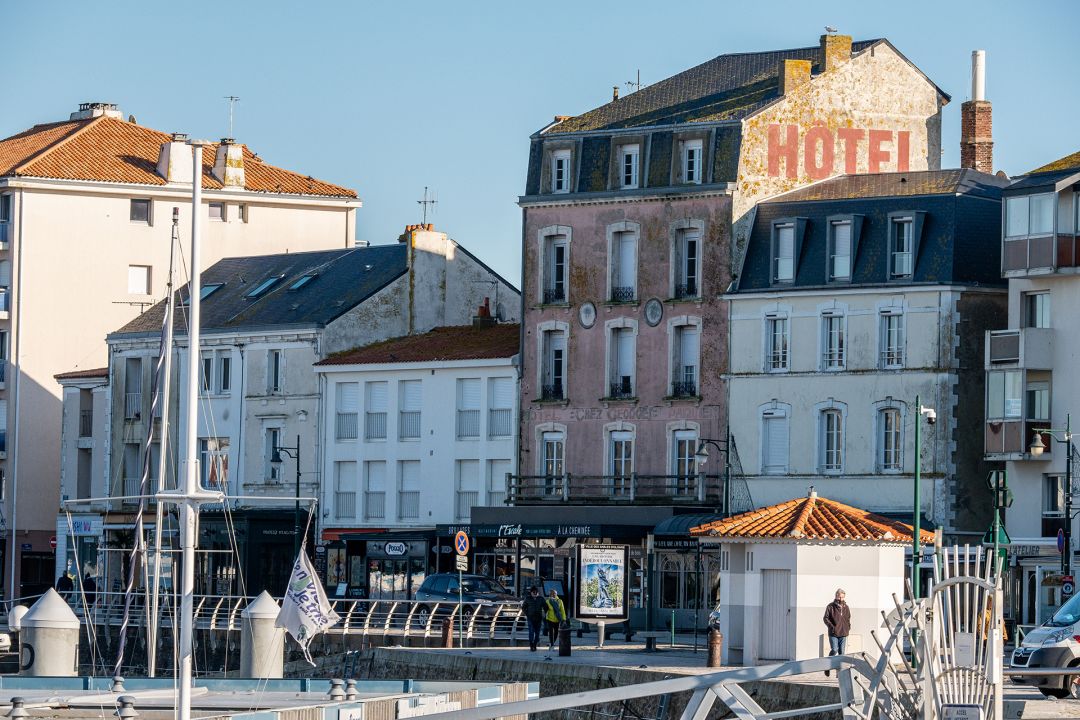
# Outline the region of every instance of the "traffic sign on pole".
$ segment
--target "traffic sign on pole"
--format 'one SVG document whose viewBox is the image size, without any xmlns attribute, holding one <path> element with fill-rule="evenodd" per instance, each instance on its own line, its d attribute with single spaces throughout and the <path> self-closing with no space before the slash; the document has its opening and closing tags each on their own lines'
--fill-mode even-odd
<svg viewBox="0 0 1080 720">
<path fill-rule="evenodd" d="M 455 536 L 454 543 L 455 552 L 460 556 L 467 555 L 470 547 L 470 541 L 466 531 L 458 531 Z"/>
<path fill-rule="evenodd" d="M 460 572 L 464 572 L 468 570 L 468 557 L 460 555 L 456 557 L 456 569 Z"/>
</svg>

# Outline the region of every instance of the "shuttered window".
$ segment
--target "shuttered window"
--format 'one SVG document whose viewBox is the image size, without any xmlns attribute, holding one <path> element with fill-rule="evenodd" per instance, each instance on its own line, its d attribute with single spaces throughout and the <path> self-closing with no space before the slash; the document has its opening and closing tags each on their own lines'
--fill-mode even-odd
<svg viewBox="0 0 1080 720">
<path fill-rule="evenodd" d="M 385 412 L 387 408 L 387 382 L 368 382 L 366 385 L 366 410 L 369 412 Z"/>
<path fill-rule="evenodd" d="M 763 470 L 765 474 L 782 474 L 787 472 L 788 466 L 788 416 L 782 411 L 766 411 L 763 417 Z"/>
<path fill-rule="evenodd" d="M 386 439 L 387 389 L 387 381 L 367 382 L 365 386 L 365 439 Z"/>
<path fill-rule="evenodd" d="M 418 439 L 420 435 L 420 427 L 422 392 L 421 380 L 409 380 L 399 382 L 399 422 L 398 435 L 399 439 Z"/>
<path fill-rule="evenodd" d="M 457 386 L 457 438 L 478 438 L 480 433 L 480 394 L 481 390 L 480 379 L 476 378 L 458 379 Z"/>
<path fill-rule="evenodd" d="M 359 388 L 359 384 L 354 382 L 336 383 L 336 414 L 335 425 L 336 439 L 340 440 L 347 439 L 356 439 L 358 434 Z"/>
<path fill-rule="evenodd" d="M 489 386 L 488 437 L 508 437 L 512 434 L 513 416 L 513 408 L 515 389 L 513 378 L 507 377 L 503 378 L 490 378 Z"/>
</svg>

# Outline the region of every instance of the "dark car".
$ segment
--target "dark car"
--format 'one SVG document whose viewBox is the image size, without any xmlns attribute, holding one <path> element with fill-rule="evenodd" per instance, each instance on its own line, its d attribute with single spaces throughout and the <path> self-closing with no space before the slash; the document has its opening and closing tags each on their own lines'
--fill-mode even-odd
<svg viewBox="0 0 1080 720">
<path fill-rule="evenodd" d="M 494 610 L 496 604 L 520 602 L 519 598 L 509 593 L 494 579 L 481 575 L 466 574 L 461 576 L 461 601 L 465 603 L 480 603 L 482 611 L 489 609 Z M 459 590 L 458 573 L 437 573 L 427 577 L 414 596 L 418 602 L 443 604 L 439 613 L 450 613 L 449 604 L 459 602 Z M 413 618 L 418 624 L 427 625 L 431 609 L 427 604 L 418 604 Z"/>
</svg>

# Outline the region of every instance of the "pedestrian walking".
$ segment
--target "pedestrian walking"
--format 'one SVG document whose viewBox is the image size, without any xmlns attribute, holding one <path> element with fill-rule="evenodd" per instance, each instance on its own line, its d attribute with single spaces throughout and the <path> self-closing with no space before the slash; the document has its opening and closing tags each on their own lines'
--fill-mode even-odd
<svg viewBox="0 0 1080 720">
<path fill-rule="evenodd" d="M 553 651 L 561 626 L 566 620 L 565 605 L 554 588 L 552 588 L 546 601 L 546 621 L 549 639 L 549 651 Z"/>
<path fill-rule="evenodd" d="M 530 651 L 536 651 L 540 639 L 542 626 L 545 618 L 547 605 L 545 600 L 540 594 L 539 587 L 533 586 L 529 590 L 522 604 L 523 609 L 528 623 Z"/>
<path fill-rule="evenodd" d="M 74 590 L 74 582 L 67 572 L 64 572 L 58 579 L 55 588 L 60 595 L 66 600 L 67 600 Z"/>
<path fill-rule="evenodd" d="M 87 606 L 93 606 L 96 599 L 96 581 L 88 571 L 84 577 L 82 582 L 82 586 Z"/>
<path fill-rule="evenodd" d="M 837 589 L 834 596 L 834 600 L 826 607 L 823 620 L 827 628 L 830 646 L 829 656 L 841 655 L 845 654 L 846 639 L 850 632 L 851 622 L 850 608 L 845 601 L 846 593 L 843 589 Z M 830 670 L 825 670 L 826 677 L 830 675 Z"/>
</svg>

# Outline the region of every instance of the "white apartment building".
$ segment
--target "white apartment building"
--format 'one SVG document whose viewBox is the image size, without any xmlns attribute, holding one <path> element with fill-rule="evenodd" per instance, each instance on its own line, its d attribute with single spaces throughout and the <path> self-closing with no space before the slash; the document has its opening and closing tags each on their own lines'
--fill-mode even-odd
<svg viewBox="0 0 1080 720">
<path fill-rule="evenodd" d="M 1003 325 L 1005 294 L 997 277 L 995 243 L 1003 181 L 969 169 L 837 178 L 760 203 L 745 261 L 733 290 L 725 296 L 730 302 L 730 426 L 755 503 L 765 506 L 806 495 L 809 486 L 835 500 L 910 523 L 914 507 L 915 423 L 922 422 L 920 509 L 925 527 L 942 527 L 948 537 L 976 543 L 989 525 L 990 493 L 983 490 L 985 471 L 978 449 L 982 436 L 976 407 L 984 384 L 978 369 L 982 332 Z M 915 406 L 917 396 L 924 407 L 934 408 L 936 424 L 928 423 Z"/>
<path fill-rule="evenodd" d="M 292 563 L 296 533 L 293 497 L 318 497 L 323 483 L 320 462 L 324 393 L 312 364 L 361 344 L 428 330 L 442 323 L 467 323 L 489 297 L 506 313 L 518 313 L 518 295 L 515 289 L 442 232 L 413 227 L 392 245 L 221 259 L 202 273 L 202 358 L 198 438 L 202 482 L 235 498 L 227 519 L 220 508 L 202 510 L 198 583 L 207 592 L 281 592 Z M 102 403 L 109 417 L 98 431 L 108 452 L 102 474 L 91 481 L 92 496 L 66 472 L 63 491 L 73 497 L 114 497 L 101 512 L 108 522 L 97 526 L 100 558 L 79 558 L 99 572 L 99 583 L 113 584 L 123 564 L 108 553 L 126 551 L 141 481 L 149 426 L 160 435 L 160 418 L 152 414 L 153 380 L 159 352 L 164 303 L 160 303 L 110 335 L 109 393 Z M 165 487 L 174 486 L 183 419 L 178 404 L 186 360 L 185 287 L 181 289 L 175 328 L 177 347 L 173 359 Z M 55 516 L 58 542 L 67 546 L 67 513 Z M 151 468 L 156 472 L 160 444 L 151 445 Z M 285 448 L 275 464 L 274 448 Z M 308 504 L 305 500 L 302 522 L 306 522 Z M 235 537 L 240 559 L 232 553 Z"/>
<path fill-rule="evenodd" d="M 6 442 L 0 443 L 0 470 L 5 486 L 0 547 L 4 591 L 10 595 L 30 595 L 55 582 L 51 544 L 59 498 L 61 395 L 53 377 L 60 372 L 98 368 L 106 364 L 105 334 L 134 318 L 164 295 L 174 208 L 178 209 L 181 238 L 189 237 L 193 152 L 184 135 L 163 133 L 125 119 L 114 105 L 86 102 L 67 120 L 42 124 L 0 141 L 0 359 L 6 367 L 0 392 L 0 432 L 6 431 Z M 224 257 L 316 249 L 345 248 L 354 245 L 356 208 L 361 207 L 355 191 L 268 164 L 242 144 L 226 139 L 203 149 L 202 180 L 207 221 L 203 257 L 207 266 Z"/>
<path fill-rule="evenodd" d="M 987 460 L 1002 462 L 1015 500 L 1005 514 L 1014 578 L 1013 605 L 1018 623 L 1043 623 L 1065 598 L 1061 586 L 1062 555 L 1057 551 L 1057 533 L 1068 529 L 1069 549 L 1065 558 L 1075 573 L 1077 541 L 1076 510 L 1080 508 L 1076 492 L 1079 466 L 1074 452 L 1072 487 L 1067 484 L 1066 426 L 1070 419 L 1074 434 L 1080 427 L 1080 382 L 1075 375 L 1080 349 L 1073 312 L 1080 308 L 1080 284 L 1076 274 L 1080 264 L 1080 153 L 1074 153 L 1016 179 L 1004 192 L 1001 271 L 1008 280 L 1008 329 L 987 333 L 985 361 L 987 388 L 985 404 L 985 451 Z M 1039 436 L 1045 449 L 1037 455 L 1030 450 L 1038 430 L 1053 429 Z M 1067 498 L 1071 493 L 1073 518 L 1066 524 Z"/>
<path fill-rule="evenodd" d="M 334 356 L 316 364 L 327 401 L 323 438 L 321 539 L 328 541 L 327 588 L 336 595 L 378 598 L 409 598 L 429 572 L 450 569 L 450 555 L 441 553 L 437 526 L 468 522 L 474 506 L 502 506 L 506 497 L 506 476 L 512 472 L 518 411 L 517 365 L 520 325 L 478 321 L 471 327 L 439 327 L 425 334 L 389 340 Z"/>
</svg>

